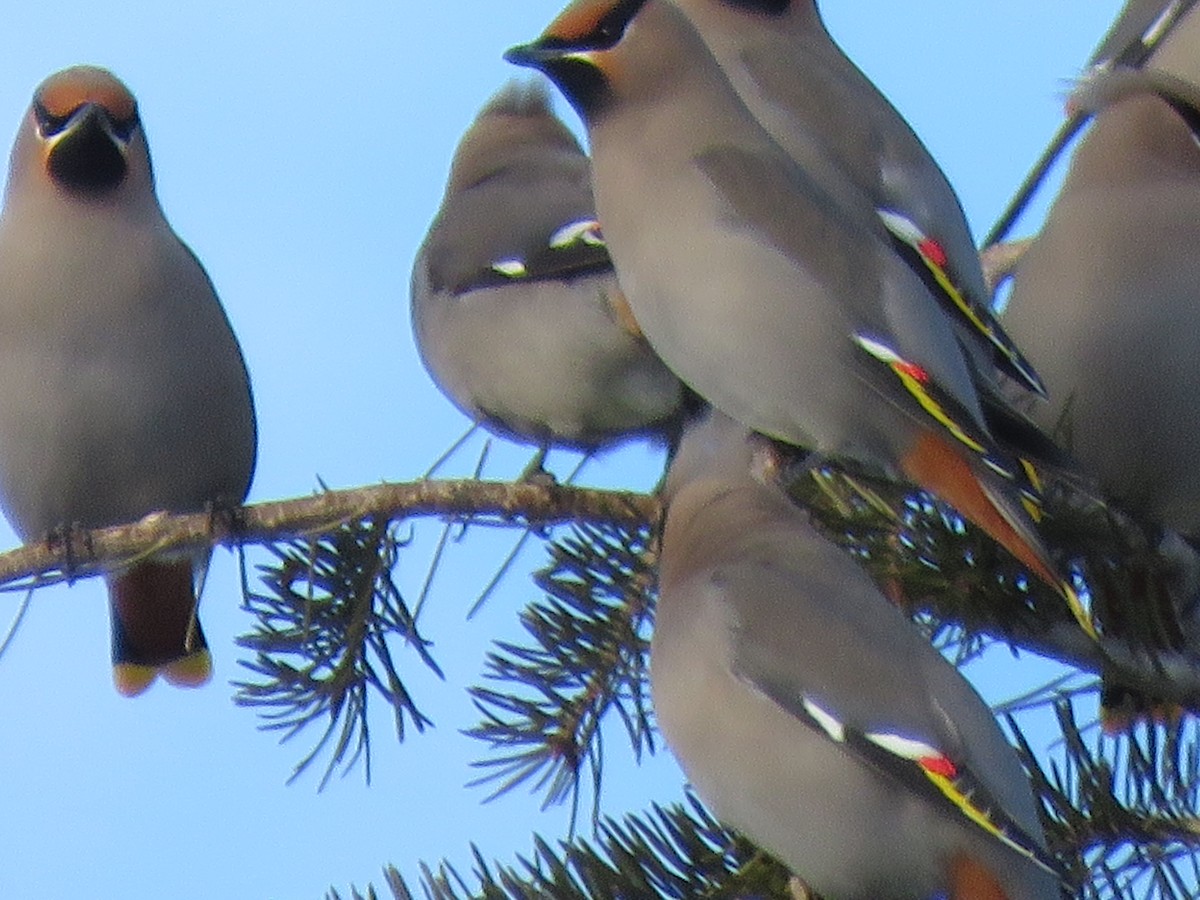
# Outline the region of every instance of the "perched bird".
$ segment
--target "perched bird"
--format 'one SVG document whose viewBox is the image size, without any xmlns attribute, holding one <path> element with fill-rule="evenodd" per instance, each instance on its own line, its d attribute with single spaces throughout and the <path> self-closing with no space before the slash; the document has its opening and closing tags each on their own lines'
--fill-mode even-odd
<svg viewBox="0 0 1200 900">
<path fill-rule="evenodd" d="M 509 60 L 545 70 L 577 107 L 589 127 L 599 219 L 633 312 L 659 356 L 701 397 L 745 425 L 774 438 L 833 456 L 849 457 L 926 488 L 956 508 L 1062 593 L 1085 631 L 1092 626 L 1069 584 L 1059 576 L 1036 530 L 1038 488 L 1030 471 L 996 447 L 984 420 L 972 367 L 951 320 L 913 269 L 779 147 L 748 113 L 686 17 L 668 0 L 576 0 L 553 22 L 538 41 L 509 51 Z"/>
<path fill-rule="evenodd" d="M 633 434 L 665 434 L 676 430 L 686 394 L 680 382 L 653 353 L 629 311 L 595 218 L 588 159 L 573 135 L 553 113 L 544 84 L 512 82 L 490 100 L 463 137 L 454 157 L 443 203 L 414 262 L 411 293 L 413 326 L 422 361 L 439 387 L 467 415 L 505 437 L 544 446 L 557 445 L 589 451 Z"/>
<path fill-rule="evenodd" d="M 1115 70 L 1095 74 L 1077 91 L 1076 102 L 1095 114 L 1091 129 L 1076 149 L 1065 181 L 1040 234 L 1018 266 L 1004 321 L 1046 378 L 1052 400 L 1029 410 L 1037 422 L 1057 437 L 1096 478 L 1108 499 L 1149 526 L 1200 540 L 1200 467 L 1196 463 L 1195 435 L 1200 434 L 1200 361 L 1200 309 L 1195 290 L 1200 281 L 1200 158 L 1200 88 L 1154 70 Z M 1106 719 L 1119 729 L 1126 718 L 1114 711 L 1125 702 L 1119 693 L 1103 697 Z"/>
<path fill-rule="evenodd" d="M 934 158 L 893 105 L 839 48 L 828 33 L 812 0 L 671 0 L 686 13 L 742 101 L 779 146 L 846 209 L 837 181 L 844 181 L 865 196 L 867 227 L 876 226 L 923 278 L 955 322 L 966 347 L 979 355 L 983 370 L 993 365 L 1032 391 L 1045 393 L 1041 380 L 993 315 L 977 249 L 958 197 Z"/>
<path fill-rule="evenodd" d="M 692 784 L 718 816 L 779 857 L 807 884 L 827 899 L 920 900 L 938 895 L 955 900 L 1048 900 L 1058 897 L 1059 866 L 1047 852 L 1029 783 L 990 711 L 970 685 L 886 599 L 852 557 L 822 536 L 779 487 L 752 477 L 756 446 L 743 427 L 717 413 L 686 431 L 665 485 L 666 518 L 660 557 L 660 592 L 651 649 L 651 685 L 656 721 Z"/>
<path fill-rule="evenodd" d="M 248 490 L 256 454 L 256 427 L 247 373 L 239 346 L 204 268 L 168 224 L 156 198 L 148 148 L 135 99 L 126 86 L 105 69 L 79 65 L 50 76 L 37 89 L 15 140 L 0 225 L 0 448 L 0 505 L 20 537 L 29 542 L 70 527 L 94 528 L 135 521 L 154 511 L 188 513 L 242 502 Z M 106 573 L 111 610 L 114 677 L 118 691 L 131 696 L 147 688 L 159 673 L 175 684 L 197 685 L 210 679 L 211 659 L 196 617 L 195 573 L 208 555 L 163 554 L 143 558 Z"/>
</svg>

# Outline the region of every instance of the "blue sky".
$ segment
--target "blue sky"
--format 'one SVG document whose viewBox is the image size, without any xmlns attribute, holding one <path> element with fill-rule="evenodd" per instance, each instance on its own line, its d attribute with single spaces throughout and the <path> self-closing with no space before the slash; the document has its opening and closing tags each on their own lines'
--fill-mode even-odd
<svg viewBox="0 0 1200 900">
<path fill-rule="evenodd" d="M 85 61 L 112 68 L 138 95 L 166 214 L 208 267 L 246 352 L 256 395 L 262 443 L 252 501 L 306 494 L 322 480 L 333 488 L 417 477 L 463 428 L 463 420 L 432 386 L 415 355 L 408 325 L 407 288 L 412 256 L 438 204 L 452 148 L 480 105 L 515 71 L 499 58 L 504 48 L 535 36 L 561 7 L 557 0 L 515 2 L 366 0 L 167 3 L 135 0 L 112 6 L 74 0 L 9 5 L 0 34 L 0 144 L 15 132 L 35 84 L 58 68 Z M 424 621 L 448 680 L 442 684 L 413 667 L 411 686 L 438 729 L 396 747 L 382 717 L 377 724 L 374 782 L 368 789 L 357 772 L 317 794 L 313 775 L 284 786 L 307 736 L 283 747 L 257 729 L 253 713 L 233 706 L 227 682 L 240 676 L 234 637 L 247 629 L 231 555 L 219 552 L 209 579 L 202 615 L 216 661 L 216 683 L 201 692 L 156 688 L 137 701 L 122 700 L 110 685 L 107 612 L 98 580 L 38 593 L 18 639 L 0 661 L 0 897 L 317 898 L 330 885 L 365 884 L 390 860 L 411 876 L 417 860 L 447 856 L 469 868 L 468 841 L 500 860 L 531 851 L 530 834 L 561 835 L 566 811 L 538 812 L 539 800 L 519 792 L 483 806 L 484 791 L 463 789 L 481 748 L 457 732 L 476 720 L 462 687 L 477 676 L 490 636 L 515 634 L 515 612 L 533 590 L 518 572 L 477 618 L 466 623 L 464 612 L 503 550 L 502 542 L 477 532 L 452 550 Z M 1118 0 L 924 0 L 896 5 L 870 0 L 828 0 L 827 20 L 842 44 L 910 119 L 958 187 L 978 235 L 984 232 L 1060 120 L 1061 94 L 1114 13 Z M 639 769 L 614 757 L 602 799 L 614 814 L 679 796 L 681 777 L 665 754 Z M 590 469 L 589 481 L 645 487 L 656 479 L 655 457 L 635 450 Z M 435 527 L 427 523 L 399 573 L 403 585 L 420 583 Z M 518 472 L 524 453 L 498 452 L 488 472 L 500 478 Z M 992 670 L 983 685 L 993 699 L 1007 696 Z M 0 622 L 16 608 L 17 597 L 2 596 Z M 523 558 L 526 571 L 543 562 L 536 551 Z M 16 544 L 4 527 L 0 547 Z"/>
</svg>

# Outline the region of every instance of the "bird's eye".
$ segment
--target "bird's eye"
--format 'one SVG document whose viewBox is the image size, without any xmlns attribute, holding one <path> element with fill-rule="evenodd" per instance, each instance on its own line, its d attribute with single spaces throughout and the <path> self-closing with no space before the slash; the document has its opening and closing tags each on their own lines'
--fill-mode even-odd
<svg viewBox="0 0 1200 900">
<path fill-rule="evenodd" d="M 607 49 L 619 42 L 628 24 L 637 12 L 644 4 L 645 0 L 623 0 L 614 6 L 612 10 L 598 21 L 590 36 L 590 43 L 598 49 Z"/>
<path fill-rule="evenodd" d="M 629 18 L 624 13 L 624 3 L 599 21 L 594 32 L 593 37 L 597 43 L 603 43 L 610 46 L 619 41 Z"/>
<path fill-rule="evenodd" d="M 125 119 L 112 119 L 113 134 L 123 142 L 128 142 L 132 134 L 138 123 L 138 118 L 136 114 Z"/>
<path fill-rule="evenodd" d="M 64 115 L 54 115 L 40 103 L 35 103 L 34 110 L 39 129 L 43 137 L 50 137 L 60 132 L 66 126 L 70 119 L 70 114 Z"/>
</svg>

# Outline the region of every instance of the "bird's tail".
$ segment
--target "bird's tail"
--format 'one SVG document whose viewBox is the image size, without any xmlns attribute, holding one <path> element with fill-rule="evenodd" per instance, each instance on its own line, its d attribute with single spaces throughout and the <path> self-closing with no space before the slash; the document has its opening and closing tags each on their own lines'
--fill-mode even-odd
<svg viewBox="0 0 1200 900">
<path fill-rule="evenodd" d="M 112 635 L 113 678 L 117 691 L 126 696 L 135 696 L 146 690 L 159 675 L 175 686 L 197 687 L 211 680 L 211 656 L 196 614 L 197 601 L 193 575 L 194 563 L 190 558 L 156 558 L 139 562 L 108 577 Z"/>
<path fill-rule="evenodd" d="M 935 432 L 929 431 L 920 435 L 901 463 L 905 474 L 911 480 L 953 506 L 959 513 L 979 527 L 1025 565 L 1036 576 L 1062 594 L 1077 622 L 1094 640 L 1097 636 L 1091 618 L 1069 581 L 1059 574 L 1037 531 L 1031 506 L 1035 502 L 982 457 L 970 458 L 955 444 Z"/>
<path fill-rule="evenodd" d="M 958 854 L 950 863 L 950 881 L 949 900 L 1011 900 L 995 875 L 981 862 L 965 854 Z"/>
</svg>

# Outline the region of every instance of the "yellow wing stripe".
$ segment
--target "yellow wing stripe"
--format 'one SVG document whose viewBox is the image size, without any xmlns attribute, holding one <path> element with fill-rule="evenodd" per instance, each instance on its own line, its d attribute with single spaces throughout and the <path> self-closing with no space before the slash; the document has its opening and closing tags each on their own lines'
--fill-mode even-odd
<svg viewBox="0 0 1200 900">
<path fill-rule="evenodd" d="M 1008 356 L 1012 356 L 1010 350 L 1003 342 L 999 340 L 995 331 L 977 313 L 950 279 L 946 271 L 928 256 L 916 248 L 922 260 L 933 276 L 938 285 L 973 326 L 982 333 L 987 336 L 990 341 L 995 344 Z"/>
<path fill-rule="evenodd" d="M 1099 635 L 1091 618 L 1074 588 L 1068 582 L 1063 581 L 1060 586 L 1061 592 L 1078 624 L 1092 640 L 1099 641 Z"/>
<path fill-rule="evenodd" d="M 1041 504 L 1033 498 L 1023 493 L 1020 502 L 1030 518 L 1036 523 L 1040 524 L 1042 520 L 1043 514 Z"/>
<path fill-rule="evenodd" d="M 942 793 L 971 820 L 998 839 L 1028 855 L 1032 856 L 1023 847 L 1011 840 L 999 826 L 982 810 L 975 806 L 967 796 L 957 788 L 950 778 L 922 766 L 923 773 Z"/>
<path fill-rule="evenodd" d="M 1043 484 L 1039 473 L 1035 465 L 1027 459 L 1020 458 L 1019 462 L 1035 492 L 1039 495 L 1043 493 Z"/>
<path fill-rule="evenodd" d="M 933 418 L 941 424 L 958 440 L 969 448 L 978 453 L 986 453 L 986 448 L 970 437 L 962 428 L 925 389 L 919 380 L 899 365 L 891 363 L 891 367 L 904 386 L 917 400 L 923 409 Z"/>
</svg>

